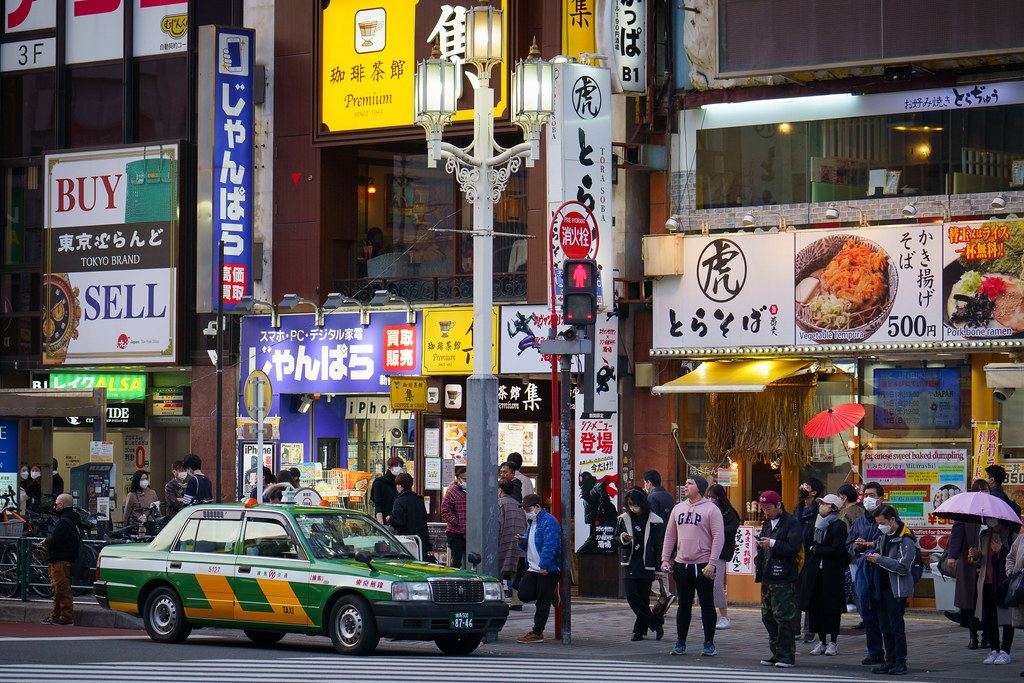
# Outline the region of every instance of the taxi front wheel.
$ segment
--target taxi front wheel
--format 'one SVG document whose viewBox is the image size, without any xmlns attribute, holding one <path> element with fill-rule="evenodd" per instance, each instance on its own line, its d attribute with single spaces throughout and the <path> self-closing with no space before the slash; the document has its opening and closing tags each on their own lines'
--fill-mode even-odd
<svg viewBox="0 0 1024 683">
<path fill-rule="evenodd" d="M 152 640 L 163 643 L 179 643 L 184 641 L 191 632 L 192 628 L 185 617 L 180 598 L 172 588 L 163 587 L 155 590 L 148 596 L 145 605 L 143 618 L 146 631 Z"/>
<path fill-rule="evenodd" d="M 375 649 L 380 639 L 374 615 L 367 601 L 359 595 L 347 595 L 338 600 L 331 612 L 329 627 L 329 634 L 336 650 L 341 654 L 354 655 L 369 654 Z"/>
</svg>

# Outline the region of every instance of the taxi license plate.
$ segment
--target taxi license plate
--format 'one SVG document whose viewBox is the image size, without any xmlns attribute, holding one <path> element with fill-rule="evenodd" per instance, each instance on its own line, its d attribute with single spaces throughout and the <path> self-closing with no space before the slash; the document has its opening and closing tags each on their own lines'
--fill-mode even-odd
<svg viewBox="0 0 1024 683">
<path fill-rule="evenodd" d="M 450 630 L 464 630 L 473 628 L 474 616 L 473 612 L 450 612 Z"/>
</svg>

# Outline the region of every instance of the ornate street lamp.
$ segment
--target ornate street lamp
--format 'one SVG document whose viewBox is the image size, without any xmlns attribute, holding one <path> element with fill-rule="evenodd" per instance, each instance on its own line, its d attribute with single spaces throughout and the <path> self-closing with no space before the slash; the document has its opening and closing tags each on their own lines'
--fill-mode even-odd
<svg viewBox="0 0 1024 683">
<path fill-rule="evenodd" d="M 527 140 L 505 150 L 494 141 L 494 93 L 489 84 L 491 70 L 503 61 L 503 12 L 484 2 L 466 11 L 466 63 L 473 65 L 477 76 L 474 86 L 474 137 L 469 147 L 461 148 L 442 141 L 440 135 L 455 113 L 461 90 L 459 66 L 441 59 L 438 50 L 417 66 L 415 80 L 415 119 L 426 131 L 428 166 L 435 167 L 437 159 L 444 159 L 446 172 L 454 174 L 468 203 L 473 204 L 473 345 L 474 349 L 473 372 L 467 382 L 467 451 L 474 455 L 467 459 L 468 496 L 467 518 L 472 520 L 467 529 L 467 550 L 481 554 L 480 572 L 497 576 L 497 540 L 492 532 L 497 526 L 497 493 L 492 454 L 498 452 L 497 379 L 492 373 L 493 236 L 493 205 L 501 196 L 510 177 L 519 170 L 524 159 L 529 167 L 537 156 L 540 131 L 552 114 L 553 71 L 534 45 L 527 60 L 518 62 L 512 80 L 513 122 L 522 129 Z"/>
</svg>

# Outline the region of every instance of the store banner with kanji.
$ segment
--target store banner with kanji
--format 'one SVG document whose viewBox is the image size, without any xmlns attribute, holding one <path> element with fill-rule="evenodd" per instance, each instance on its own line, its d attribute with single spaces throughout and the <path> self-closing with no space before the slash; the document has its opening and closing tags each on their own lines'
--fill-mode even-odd
<svg viewBox="0 0 1024 683">
<path fill-rule="evenodd" d="M 744 525 L 738 528 L 735 539 L 736 545 L 734 553 L 727 566 L 727 573 L 741 575 L 754 575 L 754 563 L 756 556 L 756 539 L 760 532 L 760 526 Z"/>
<path fill-rule="evenodd" d="M 654 350 L 724 348 L 814 347 L 820 345 L 893 345 L 1024 338 L 1024 283 L 1020 253 L 1024 248 L 1024 221 L 940 223 L 757 234 L 751 233 L 684 237 L 684 274 L 654 281 Z"/>
<path fill-rule="evenodd" d="M 574 515 L 574 549 L 580 553 L 610 554 L 616 552 L 613 536 L 617 515 L 618 471 L 618 415 L 613 412 L 583 413 L 575 422 Z"/>
<path fill-rule="evenodd" d="M 1000 422 L 993 422 L 974 422 L 973 427 L 973 457 L 972 461 L 973 467 L 973 480 L 985 478 L 984 468 L 997 463 L 998 458 Z"/>
</svg>

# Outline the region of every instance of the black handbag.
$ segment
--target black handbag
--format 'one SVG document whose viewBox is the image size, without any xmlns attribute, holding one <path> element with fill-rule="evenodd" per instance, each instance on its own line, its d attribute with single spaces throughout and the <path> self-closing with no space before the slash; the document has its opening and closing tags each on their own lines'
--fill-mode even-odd
<svg viewBox="0 0 1024 683">
<path fill-rule="evenodd" d="M 949 562 L 949 547 L 944 548 L 938 562 L 938 568 L 941 575 L 946 577 L 955 579 L 957 576 L 957 571 L 956 567 L 950 567 Z"/>
<path fill-rule="evenodd" d="M 1006 591 L 1006 595 L 1004 604 L 1009 607 L 1015 607 L 1024 604 L 1024 569 L 1020 569 L 1011 574 L 1002 584 Z"/>
</svg>

